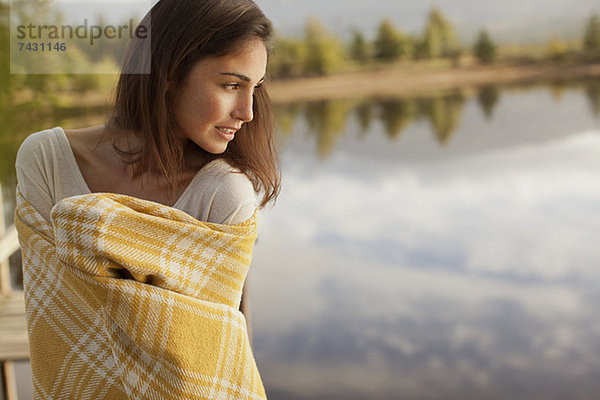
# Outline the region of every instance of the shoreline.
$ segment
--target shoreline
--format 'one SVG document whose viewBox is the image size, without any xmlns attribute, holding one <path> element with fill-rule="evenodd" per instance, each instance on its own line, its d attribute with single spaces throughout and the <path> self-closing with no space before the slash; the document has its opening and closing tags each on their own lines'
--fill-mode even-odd
<svg viewBox="0 0 600 400">
<path fill-rule="evenodd" d="M 492 65 L 434 66 L 426 64 L 411 63 L 381 67 L 355 72 L 349 72 L 333 75 L 271 80 L 264 85 L 268 88 L 272 102 L 276 105 L 303 102 L 330 100 L 357 99 L 380 97 L 407 97 L 433 94 L 437 92 L 458 89 L 469 90 L 491 85 L 504 86 L 514 84 L 532 84 L 558 80 L 573 80 L 589 78 L 600 78 L 600 63 L 568 63 L 558 64 L 546 63 L 522 65 L 505 63 Z M 38 107 L 52 113 L 58 110 L 101 108 L 109 108 L 112 103 L 114 93 L 110 89 L 81 93 L 69 91 L 56 93 L 57 104 Z M 17 97 L 26 104 L 33 95 L 25 89 Z"/>
<path fill-rule="evenodd" d="M 326 76 L 279 80 L 272 81 L 269 85 L 269 90 L 273 103 L 282 104 L 295 102 L 355 98 L 420 95 L 442 90 L 474 88 L 487 85 L 502 85 L 562 79 L 573 79 L 591 77 L 600 77 L 600 64 L 543 64 L 531 65 L 502 64 L 490 66 L 466 66 L 433 70 L 390 67 L 373 70 Z"/>
</svg>

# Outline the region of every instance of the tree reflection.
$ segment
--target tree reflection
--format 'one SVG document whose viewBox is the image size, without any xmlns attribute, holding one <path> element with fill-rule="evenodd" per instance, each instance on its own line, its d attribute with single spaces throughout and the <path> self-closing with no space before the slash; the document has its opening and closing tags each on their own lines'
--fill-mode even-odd
<svg viewBox="0 0 600 400">
<path fill-rule="evenodd" d="M 319 101 L 307 103 L 305 110 L 307 123 L 311 133 L 317 134 L 317 153 L 320 159 L 325 159 L 333 149 L 338 139 L 344 132 L 347 117 L 349 113 L 349 101 Z"/>
<path fill-rule="evenodd" d="M 569 86 L 567 81 L 563 79 L 558 79 L 560 80 L 555 80 L 551 82 L 550 81 L 549 87 L 550 85 L 550 90 L 555 101 L 560 101 L 568 87 Z"/>
<path fill-rule="evenodd" d="M 415 103 L 413 99 L 407 99 L 401 98 L 391 99 L 382 99 L 377 102 L 380 109 L 380 116 L 384 126 L 386 134 L 392 139 L 395 139 L 408 124 L 415 119 L 417 115 Z"/>
<path fill-rule="evenodd" d="M 596 80 L 589 82 L 586 86 L 585 92 L 592 112 L 595 118 L 600 118 L 600 80 Z"/>
<path fill-rule="evenodd" d="M 294 126 L 301 109 L 301 105 L 298 103 L 292 103 L 288 104 L 280 105 L 276 107 L 276 115 L 277 119 L 278 131 L 282 136 L 287 137 L 291 135 L 294 129 Z"/>
<path fill-rule="evenodd" d="M 360 131 L 363 135 L 368 132 L 371 122 L 374 118 L 374 114 L 373 105 L 371 99 L 363 102 L 356 106 L 354 111 L 356 115 L 360 127 Z"/>
<path fill-rule="evenodd" d="M 427 103 L 427 110 L 433 130 L 440 144 L 445 145 L 447 144 L 452 134 L 458 128 L 465 100 L 465 97 L 461 91 L 455 91 L 449 94 L 431 97 Z"/>
<path fill-rule="evenodd" d="M 493 110 L 499 101 L 500 93 L 498 86 L 494 85 L 487 85 L 482 87 L 481 87 L 477 95 L 477 100 L 483 112 L 486 119 L 491 121 L 493 113 Z"/>
</svg>

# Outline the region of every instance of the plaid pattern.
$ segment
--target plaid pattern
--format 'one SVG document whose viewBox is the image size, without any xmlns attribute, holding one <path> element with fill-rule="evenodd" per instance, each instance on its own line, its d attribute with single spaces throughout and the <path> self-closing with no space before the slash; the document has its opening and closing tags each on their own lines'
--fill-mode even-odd
<svg viewBox="0 0 600 400">
<path fill-rule="evenodd" d="M 115 194 L 95 194 L 72 197 L 61 201 L 52 209 L 52 226 L 18 193 L 16 223 L 23 252 L 25 295 L 35 399 L 262 399 L 267 398 L 249 345 L 244 316 L 238 311 L 243 283 L 250 263 L 253 245 L 256 238 L 256 215 L 240 225 L 220 225 L 201 222 L 181 211 L 152 202 Z"/>
</svg>

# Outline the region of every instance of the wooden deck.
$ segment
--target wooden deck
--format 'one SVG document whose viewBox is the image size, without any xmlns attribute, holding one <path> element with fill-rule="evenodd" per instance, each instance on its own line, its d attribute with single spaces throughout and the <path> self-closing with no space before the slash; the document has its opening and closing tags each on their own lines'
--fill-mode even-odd
<svg viewBox="0 0 600 400">
<path fill-rule="evenodd" d="M 29 360 L 29 351 L 23 292 L 14 290 L 11 285 L 11 280 L 9 266 L 9 257 L 20 249 L 14 224 L 5 229 L 3 197 L 2 192 L 2 185 L 0 185 L 0 373 L 0 398 L 8 400 L 17 400 L 18 396 L 17 392 L 14 362 L 19 361 Z"/>
<path fill-rule="evenodd" d="M 15 372 L 13 362 L 23 360 L 29 360 L 29 352 L 27 331 L 25 315 L 23 292 L 17 291 L 2 295 L 0 299 L 0 363 L 2 383 L 1 387 L 3 398 L 7 400 L 18 400 Z"/>
<path fill-rule="evenodd" d="M 22 292 L 12 292 L 11 294 L 4 296 L 0 299 L 0 360 L 10 360 L 14 361 L 19 360 L 29 360 L 29 354 L 28 341 L 25 314 L 24 301 Z"/>
</svg>

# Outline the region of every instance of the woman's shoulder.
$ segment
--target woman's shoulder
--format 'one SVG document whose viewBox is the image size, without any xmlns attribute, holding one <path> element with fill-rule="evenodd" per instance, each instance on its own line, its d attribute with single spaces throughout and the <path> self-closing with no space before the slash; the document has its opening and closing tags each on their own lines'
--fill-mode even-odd
<svg viewBox="0 0 600 400">
<path fill-rule="evenodd" d="M 47 129 L 30 134 L 21 144 L 17 153 L 17 159 L 16 161 L 17 165 L 28 164 L 33 160 L 47 153 L 56 151 L 58 146 L 60 146 L 62 128 L 57 127 L 55 128 Z"/>
<path fill-rule="evenodd" d="M 196 180 L 193 192 L 200 192 L 204 194 L 202 197 L 209 200 L 206 209 L 208 213 L 202 219 L 212 222 L 226 224 L 234 224 L 242 222 L 251 217 L 256 208 L 256 195 L 252 183 L 246 174 L 231 165 L 225 159 L 217 159 L 205 166 L 201 172 L 200 179 Z"/>
<path fill-rule="evenodd" d="M 252 183 L 246 174 L 233 166 L 223 159 L 217 159 L 205 166 L 200 184 L 204 187 L 211 188 L 215 195 L 222 198 L 230 197 L 239 201 L 251 199 L 255 202 L 255 193 Z"/>
<path fill-rule="evenodd" d="M 57 197 L 57 183 L 55 178 L 58 167 L 55 162 L 61 159 L 60 154 L 63 145 L 61 135 L 65 136 L 61 128 L 52 128 L 30 134 L 22 143 L 17 153 L 15 166 L 19 191 L 32 206 L 40 212 L 45 219 L 49 221 L 49 212 Z"/>
</svg>

